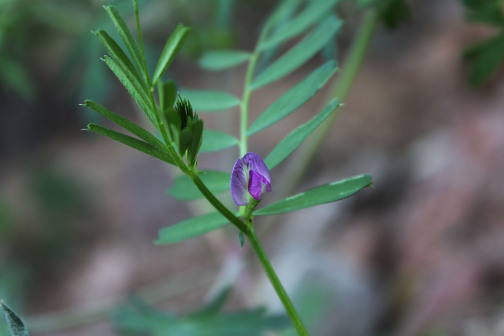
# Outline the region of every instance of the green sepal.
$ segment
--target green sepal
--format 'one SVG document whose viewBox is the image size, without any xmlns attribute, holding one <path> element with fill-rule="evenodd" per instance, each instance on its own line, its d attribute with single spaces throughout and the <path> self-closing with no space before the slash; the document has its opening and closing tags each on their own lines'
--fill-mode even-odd
<svg viewBox="0 0 504 336">
<path fill-rule="evenodd" d="M 178 141 L 177 143 L 180 156 L 183 156 L 191 144 L 193 135 L 193 125 L 192 123 L 188 123 L 188 125 L 179 132 Z"/>
</svg>

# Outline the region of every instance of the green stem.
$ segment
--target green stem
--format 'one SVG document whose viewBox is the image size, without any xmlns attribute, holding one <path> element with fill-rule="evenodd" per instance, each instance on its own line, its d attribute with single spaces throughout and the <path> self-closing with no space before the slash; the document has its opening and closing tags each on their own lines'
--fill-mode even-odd
<svg viewBox="0 0 504 336">
<path fill-rule="evenodd" d="M 344 102 L 354 82 L 368 48 L 374 31 L 379 19 L 379 9 L 374 7 L 367 11 L 347 57 L 347 61 L 344 66 L 341 75 L 338 79 L 337 84 L 331 92 L 330 99 L 337 98 Z M 281 196 L 285 196 L 291 194 L 294 188 L 299 182 L 325 139 L 341 109 L 337 108 L 325 122 L 312 135 L 305 145 L 299 149 L 299 153 L 296 157 L 296 163 L 291 165 L 291 169 L 287 172 L 281 185 L 287 186 L 280 192 Z"/>
<path fill-rule="evenodd" d="M 250 86 L 252 82 L 256 64 L 258 57 L 258 52 L 256 47 L 256 49 L 250 58 L 245 79 L 243 95 L 241 104 L 240 129 L 240 158 L 247 153 L 247 146 L 248 138 L 247 134 L 248 122 L 248 111 L 249 103 L 251 92 Z"/>
<path fill-rule="evenodd" d="M 225 217 L 242 232 L 246 235 L 250 230 L 246 224 L 233 214 L 227 207 L 222 204 L 200 179 L 196 172 L 190 171 L 185 173 L 191 178 L 193 182 L 200 191 L 209 202 Z"/>
<path fill-rule="evenodd" d="M 295 308 L 274 270 L 274 269 L 262 247 L 254 230 L 252 228 L 246 235 L 249 241 L 262 265 L 271 283 L 282 303 L 295 328 L 300 336 L 307 336 L 309 335 L 306 329 Z"/>
</svg>

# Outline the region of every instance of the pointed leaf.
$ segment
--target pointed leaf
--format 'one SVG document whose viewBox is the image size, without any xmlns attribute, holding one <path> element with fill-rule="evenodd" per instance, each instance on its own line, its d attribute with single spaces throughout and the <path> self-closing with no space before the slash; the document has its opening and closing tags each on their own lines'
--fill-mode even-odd
<svg viewBox="0 0 504 336">
<path fill-rule="evenodd" d="M 280 2 L 280 4 L 274 11 L 267 20 L 264 25 L 262 34 L 266 34 L 274 27 L 281 24 L 290 17 L 296 10 L 299 6 L 302 0 L 285 0 Z"/>
<path fill-rule="evenodd" d="M 320 90 L 334 73 L 337 69 L 337 65 L 336 61 L 329 61 L 314 71 L 301 82 L 282 95 L 259 116 L 250 127 L 248 131 L 248 135 L 251 135 L 260 131 L 270 126 L 288 115 L 301 106 Z"/>
<path fill-rule="evenodd" d="M 185 39 L 187 35 L 191 30 L 189 27 L 185 27 L 183 24 L 179 24 L 175 29 L 168 39 L 162 52 L 155 70 L 152 82 L 154 86 L 166 71 L 176 55 L 182 46 Z"/>
<path fill-rule="evenodd" d="M 146 84 L 136 68 L 121 48 L 104 30 L 101 29 L 93 33 L 99 38 L 99 39 L 105 47 L 112 57 L 117 63 L 121 63 L 128 69 L 130 73 L 134 75 L 139 82 L 141 83 L 144 88 L 147 88 Z"/>
<path fill-rule="evenodd" d="M 205 129 L 203 131 L 203 141 L 200 150 L 201 153 L 208 152 L 212 152 L 222 150 L 238 144 L 238 139 L 226 133 L 221 132 L 213 130 Z"/>
<path fill-rule="evenodd" d="M 141 127 L 127 119 L 113 112 L 101 105 L 95 102 L 90 100 L 86 100 L 84 105 L 89 108 L 99 113 L 108 119 L 114 122 L 125 129 L 129 131 L 133 134 L 137 136 L 153 146 L 161 150 L 167 147 L 153 135 Z"/>
<path fill-rule="evenodd" d="M 348 197 L 356 193 L 365 187 L 369 187 L 372 183 L 372 179 L 370 175 L 360 175 L 351 178 L 320 186 L 299 194 L 289 197 L 281 201 L 272 204 L 253 212 L 254 215 L 271 215 L 294 211 L 340 200 Z"/>
<path fill-rule="evenodd" d="M 219 213 L 211 213 L 185 220 L 176 224 L 160 230 L 158 240 L 155 241 L 155 244 L 170 244 L 196 237 L 218 229 L 228 224 L 230 222 L 226 218 Z"/>
<path fill-rule="evenodd" d="M 277 45 L 303 32 L 311 26 L 319 21 L 322 17 L 326 15 L 339 0 L 317 0 L 315 1 L 311 1 L 307 7 L 298 15 L 290 20 L 273 33 L 271 36 L 259 45 L 259 50 L 263 50 Z"/>
<path fill-rule="evenodd" d="M 4 301 L 0 301 L 0 306 L 3 310 L 4 311 L 5 317 L 9 326 L 10 330 L 12 336 L 29 336 L 28 332 L 22 320 L 8 307 L 2 302 Z"/>
<path fill-rule="evenodd" d="M 169 109 L 172 109 L 177 97 L 177 92 L 175 83 L 172 81 L 169 81 L 165 82 L 159 82 L 158 88 L 160 105 L 162 111 L 166 113 Z"/>
<path fill-rule="evenodd" d="M 148 94 L 145 89 L 135 76 L 125 67 L 118 63 L 108 56 L 104 56 L 104 61 L 120 81 L 147 116 L 153 124 L 159 129 L 158 124 L 153 112 L 153 108 L 149 99 Z"/>
<path fill-rule="evenodd" d="M 343 22 L 333 16 L 330 16 L 322 22 L 313 33 L 308 36 L 279 58 L 271 65 L 260 73 L 252 84 L 252 88 L 256 89 L 275 81 L 289 74 L 307 61 L 316 53 L 325 46 L 338 30 Z"/>
<path fill-rule="evenodd" d="M 140 49 L 131 32 L 127 26 L 124 20 L 120 15 L 115 7 L 111 5 L 104 7 L 107 12 L 112 20 L 116 29 L 134 62 L 139 70 L 143 71 L 144 67 L 143 66 L 142 55 Z M 143 73 L 144 78 L 147 79 L 149 74 Z"/>
<path fill-rule="evenodd" d="M 183 98 L 185 98 L 189 100 L 194 110 L 198 112 L 210 111 L 225 110 L 237 106 L 241 103 L 238 98 L 226 92 L 214 91 L 190 90 L 182 90 L 180 94 Z"/>
<path fill-rule="evenodd" d="M 103 135 L 128 146 L 143 152 L 149 155 L 159 159 L 170 164 L 175 164 L 172 158 L 169 154 L 159 150 L 150 144 L 140 140 L 127 135 L 107 128 L 99 125 L 93 124 L 89 124 L 87 130 L 95 133 Z"/>
<path fill-rule="evenodd" d="M 272 151 L 264 160 L 270 171 L 286 158 L 303 143 L 306 138 L 336 109 L 339 105 L 339 101 L 335 98 L 316 116 L 287 135 Z"/>
<path fill-rule="evenodd" d="M 215 50 L 213 51 L 209 51 L 203 54 L 198 63 L 201 68 L 211 71 L 218 71 L 228 69 L 239 65 L 250 59 L 251 54 L 247 52 L 232 50 Z"/>
<path fill-rule="evenodd" d="M 168 189 L 168 194 L 179 200 L 194 200 L 203 198 L 203 196 L 187 175 L 179 175 L 175 180 L 173 186 Z M 230 189 L 230 174 L 227 172 L 207 170 L 199 172 L 199 177 L 211 192 L 215 194 L 219 194 L 225 192 Z"/>
</svg>

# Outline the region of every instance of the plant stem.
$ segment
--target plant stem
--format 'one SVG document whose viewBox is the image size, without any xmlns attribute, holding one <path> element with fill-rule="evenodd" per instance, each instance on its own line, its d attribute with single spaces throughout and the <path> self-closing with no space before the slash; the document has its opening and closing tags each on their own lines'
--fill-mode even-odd
<svg viewBox="0 0 504 336">
<path fill-rule="evenodd" d="M 250 230 L 246 224 L 233 214 L 227 207 L 222 204 L 200 179 L 196 172 L 192 171 L 186 173 L 192 180 L 196 186 L 204 196 L 212 205 L 217 210 L 225 217 L 242 232 L 246 235 Z"/>
<path fill-rule="evenodd" d="M 366 12 L 363 21 L 350 49 L 347 59 L 337 83 L 332 91 L 329 99 L 338 98 L 344 102 L 356 77 L 368 48 L 379 18 L 379 8 L 373 7 Z M 296 163 L 291 165 L 285 176 L 283 181 L 280 185 L 287 186 L 280 192 L 281 196 L 285 196 L 291 194 L 296 185 L 298 184 L 325 139 L 341 109 L 337 108 L 329 117 L 311 136 L 305 145 L 300 148 L 296 159 Z"/>
<path fill-rule="evenodd" d="M 249 103 L 251 92 L 250 86 L 252 82 L 256 64 L 258 57 L 258 52 L 256 47 L 256 49 L 250 58 L 245 79 L 243 94 L 241 105 L 240 126 L 240 157 L 244 156 L 247 152 L 247 146 L 248 138 L 247 134 L 248 122 L 248 111 Z"/>
<path fill-rule="evenodd" d="M 309 335 L 305 327 L 296 310 L 284 288 L 274 270 L 274 269 L 269 260 L 261 245 L 255 232 L 252 228 L 246 235 L 249 241 L 262 265 L 270 281 L 282 303 L 295 328 L 300 336 L 307 336 Z"/>
</svg>

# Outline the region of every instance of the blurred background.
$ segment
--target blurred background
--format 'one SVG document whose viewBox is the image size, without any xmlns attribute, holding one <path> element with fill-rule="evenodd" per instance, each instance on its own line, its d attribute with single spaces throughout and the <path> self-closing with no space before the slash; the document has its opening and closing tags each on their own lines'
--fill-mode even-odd
<svg viewBox="0 0 504 336">
<path fill-rule="evenodd" d="M 357 174 L 371 173 L 375 187 L 343 201 L 276 217 L 274 223 L 256 223 L 277 272 L 314 335 L 433 335 L 504 336 L 504 73 L 499 69 L 478 86 L 468 84 L 471 68 L 462 60 L 462 50 L 497 33 L 496 28 L 465 21 L 466 10 L 461 1 L 408 1 L 412 16 L 393 31 L 379 25 L 356 81 L 335 124 L 296 191 Z M 145 123 L 130 98 L 100 59 L 106 52 L 91 31 L 100 28 L 115 33 L 100 0 L 0 0 L 0 297 L 25 318 L 32 335 L 116 335 L 131 332 L 162 336 L 167 323 L 210 331 L 217 324 L 234 323 L 252 328 L 265 324 L 282 336 L 289 323 L 282 316 L 283 309 L 247 244 L 240 250 L 235 229 L 226 228 L 198 238 L 165 247 L 152 244 L 161 228 L 207 210 L 204 202 L 183 203 L 165 194 L 177 173 L 159 161 L 103 137 L 80 131 L 89 122 L 105 122 L 78 104 L 90 98 L 131 119 Z M 276 4 L 266 0 L 182 0 L 176 1 L 148 0 L 139 3 L 147 56 L 153 67 L 166 39 L 179 21 L 194 28 L 168 75 L 182 88 L 225 90 L 240 96 L 245 67 L 219 73 L 207 73 L 197 67 L 198 58 L 204 50 L 227 48 L 252 50 L 262 23 Z M 289 132 L 319 111 L 326 101 L 328 90 L 323 90 L 297 112 L 250 140 L 250 149 L 264 156 Z M 323 62 L 324 55 L 316 56 L 300 70 L 252 96 L 251 121 L 284 92 Z M 349 1 L 342 1 L 339 14 L 346 22 L 338 37 L 336 53 L 342 64 L 361 17 Z M 238 135 L 237 109 L 201 115 L 207 127 Z M 200 167 L 230 171 L 239 151 L 235 148 L 201 156 Z M 201 321 L 192 313 L 214 298 L 227 298 L 221 316 Z M 130 1 L 107 1 L 115 6 L 134 28 L 133 8 Z M 273 185 L 295 161 L 295 155 L 273 171 Z M 5 326 L 0 324 L 0 335 L 8 335 Z M 259 331 L 244 332 L 239 335 L 260 335 Z M 263 202 L 275 200 L 273 192 Z"/>
</svg>

